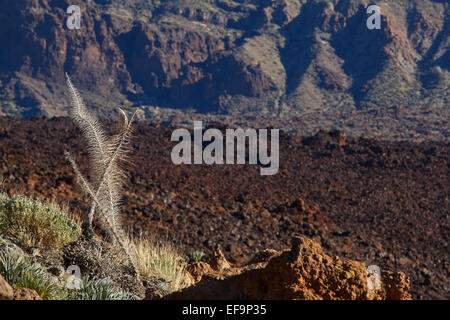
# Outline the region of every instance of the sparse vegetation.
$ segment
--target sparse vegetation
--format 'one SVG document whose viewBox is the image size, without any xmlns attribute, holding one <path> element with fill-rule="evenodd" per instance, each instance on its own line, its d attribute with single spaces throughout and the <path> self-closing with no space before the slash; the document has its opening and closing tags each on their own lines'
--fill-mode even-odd
<svg viewBox="0 0 450 320">
<path fill-rule="evenodd" d="M 136 263 L 140 274 L 143 276 L 154 277 L 162 279 L 170 283 L 172 290 L 176 291 L 186 286 L 185 280 L 186 278 L 185 261 L 177 251 L 173 245 L 166 241 L 160 241 L 153 239 L 148 239 L 142 236 L 135 238 L 129 237 L 127 242 L 132 256 Z"/>
<path fill-rule="evenodd" d="M 0 232 L 6 235 L 11 236 L 18 240 L 24 248 L 36 247 L 49 249 L 52 248 L 59 248 L 77 239 L 80 234 L 80 228 L 76 222 L 71 218 L 55 203 L 46 203 L 20 195 L 9 196 L 5 194 L 0 194 Z"/>
<path fill-rule="evenodd" d="M 5 279 L 10 284 L 15 288 L 26 288 L 35 290 L 42 299 L 47 300 L 62 300 L 66 299 L 75 300 L 127 300 L 138 299 L 131 294 L 116 287 L 114 283 L 108 278 L 97 280 L 83 279 L 81 285 L 81 289 L 69 289 L 63 284 L 59 283 L 57 279 L 52 279 L 50 275 L 37 263 L 30 263 L 27 258 L 15 251 L 6 249 L 0 250 L 0 273 Z"/>
<path fill-rule="evenodd" d="M 0 274 L 5 278 L 7 282 L 15 288 L 27 288 L 35 290 L 42 299 L 59 299 L 57 300 L 65 299 L 67 293 L 65 289 L 61 287 L 53 281 L 41 266 L 35 263 L 30 263 L 25 257 L 18 253 L 11 250 L 0 250 Z"/>
<path fill-rule="evenodd" d="M 191 260 L 195 262 L 199 262 L 203 260 L 205 257 L 205 256 L 204 252 L 200 251 L 196 251 L 192 253 L 190 259 Z"/>
<path fill-rule="evenodd" d="M 70 290 L 69 295 L 69 299 L 82 300 L 135 300 L 136 298 L 131 294 L 116 287 L 112 281 L 108 278 L 97 280 L 90 280 L 86 278 L 82 280 L 81 290 Z"/>
</svg>

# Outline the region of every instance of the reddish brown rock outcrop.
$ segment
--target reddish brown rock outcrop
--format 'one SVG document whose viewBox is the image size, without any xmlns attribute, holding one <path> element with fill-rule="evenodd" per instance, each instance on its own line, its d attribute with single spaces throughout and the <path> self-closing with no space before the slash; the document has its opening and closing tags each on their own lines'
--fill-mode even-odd
<svg viewBox="0 0 450 320">
<path fill-rule="evenodd" d="M 14 295 L 14 291 L 13 290 L 6 280 L 0 275 L 0 300 L 10 300 L 12 299 Z"/>
<path fill-rule="evenodd" d="M 170 295 L 165 299 L 275 299 L 340 300 L 371 299 L 406 300 L 411 298 L 408 292 L 409 288 L 409 280 L 403 273 L 383 271 L 381 277 L 381 287 L 377 289 L 370 289 L 367 284 L 368 274 L 365 265 L 359 262 L 349 260 L 343 261 L 338 257 L 333 258 L 325 254 L 319 244 L 303 237 L 293 237 L 291 249 L 282 252 L 272 257 L 265 263 L 261 263 L 241 268 L 230 268 L 223 273 L 207 266 L 203 263 L 196 263 L 194 275 L 196 279 L 203 278 L 207 279 L 194 286 Z M 203 272 L 207 273 L 201 277 L 199 273 Z"/>
<path fill-rule="evenodd" d="M 26 288 L 21 288 L 14 291 L 14 300 L 42 300 L 38 293 L 34 290 Z"/>
<path fill-rule="evenodd" d="M 0 275 L 0 300 L 41 300 L 41 299 L 38 293 L 34 290 L 26 288 L 23 288 L 13 289 L 7 281 Z"/>
</svg>

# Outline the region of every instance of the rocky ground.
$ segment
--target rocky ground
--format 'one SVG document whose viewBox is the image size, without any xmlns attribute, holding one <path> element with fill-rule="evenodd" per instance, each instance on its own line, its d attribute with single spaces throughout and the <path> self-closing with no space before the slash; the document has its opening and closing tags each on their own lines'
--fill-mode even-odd
<svg viewBox="0 0 450 320">
<path fill-rule="evenodd" d="M 258 252 L 266 249 L 283 250 L 290 247 L 293 234 L 303 235 L 321 244 L 327 254 L 380 266 L 382 270 L 403 271 L 411 280 L 411 293 L 413 298 L 449 298 L 448 286 L 449 270 L 448 244 L 449 142 L 428 142 L 424 143 L 390 142 L 362 139 L 348 139 L 337 132 L 331 133 L 320 132 L 311 138 L 282 134 L 280 138 L 280 171 L 276 176 L 259 176 L 259 166 L 174 166 L 170 160 L 172 129 L 143 123 L 135 125 L 135 132 L 129 162 L 126 166 L 127 184 L 124 193 L 123 221 L 126 227 L 133 231 L 159 235 L 177 243 L 186 254 L 200 249 L 209 255 L 219 248 L 233 266 L 242 266 Z M 43 198 L 53 198 L 66 203 L 73 212 L 80 214 L 86 212 L 88 203 L 78 188 L 71 169 L 64 159 L 63 150 L 71 150 L 81 164 L 81 170 L 87 170 L 86 151 L 79 132 L 68 118 L 18 120 L 14 118 L 0 118 L 0 173 L 4 178 L 3 189 L 9 193 L 22 193 Z"/>
<path fill-rule="evenodd" d="M 146 277 L 138 277 L 129 268 L 117 265 L 111 246 L 99 240 L 83 237 L 61 250 L 44 251 L 27 256 L 47 272 L 53 283 L 64 285 L 68 275 L 64 270 L 68 265 L 75 263 L 93 279 L 100 279 L 107 277 L 119 288 L 131 294 L 130 299 L 161 300 L 291 300 L 295 299 L 310 300 L 411 300 L 409 292 L 410 282 L 403 272 L 383 271 L 379 274 L 368 273 L 365 265 L 359 262 L 348 260 L 343 261 L 337 256 L 333 258 L 325 254 L 319 244 L 303 237 L 295 236 L 292 241 L 290 250 L 277 251 L 273 250 L 265 250 L 258 253 L 244 266 L 234 266 L 227 261 L 220 249 L 216 250 L 203 261 L 192 261 L 187 264 L 185 278 L 186 287 L 178 291 L 169 290 L 170 283 L 161 279 Z M 35 290 L 27 288 L 13 288 L 0 274 L 0 300 L 42 300 Z M 11 241 L 0 238 L 2 247 L 14 252 L 20 251 L 22 256 L 27 254 Z"/>
</svg>

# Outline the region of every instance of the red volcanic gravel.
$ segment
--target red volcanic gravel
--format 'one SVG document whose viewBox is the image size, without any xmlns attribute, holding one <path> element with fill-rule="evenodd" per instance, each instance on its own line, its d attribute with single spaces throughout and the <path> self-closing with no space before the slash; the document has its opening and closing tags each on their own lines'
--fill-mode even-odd
<svg viewBox="0 0 450 320">
<path fill-rule="evenodd" d="M 411 279 L 411 292 L 414 298 L 449 298 L 449 256 L 448 252 L 449 220 L 449 142 L 386 142 L 373 140 L 344 138 L 339 132 L 321 133 L 305 138 L 280 134 L 280 172 L 274 176 L 260 176 L 258 166 L 242 165 L 173 165 L 170 156 L 171 149 L 176 144 L 169 141 L 173 129 L 139 122 L 136 126 L 129 162 L 124 166 L 127 176 L 123 202 L 123 223 L 129 230 L 162 236 L 177 243 L 186 255 L 200 249 L 207 253 L 219 245 L 232 263 L 242 263 L 259 250 L 270 248 L 277 250 L 287 248 L 293 234 L 299 234 L 318 240 L 328 253 L 393 270 L 404 271 Z M 0 174 L 4 180 L 4 190 L 9 193 L 19 193 L 66 202 L 72 211 L 82 215 L 88 209 L 88 199 L 82 195 L 63 153 L 67 149 L 74 154 L 83 172 L 87 172 L 86 149 L 80 133 L 68 118 L 18 120 L 13 118 L 0 118 Z"/>
</svg>

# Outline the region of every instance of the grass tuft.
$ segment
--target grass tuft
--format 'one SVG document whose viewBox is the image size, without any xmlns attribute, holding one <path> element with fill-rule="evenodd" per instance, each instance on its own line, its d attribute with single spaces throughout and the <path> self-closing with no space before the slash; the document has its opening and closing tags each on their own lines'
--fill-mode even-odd
<svg viewBox="0 0 450 320">
<path fill-rule="evenodd" d="M 200 251 L 196 251 L 192 253 L 189 259 L 190 261 L 197 262 L 203 261 L 205 258 L 205 256 L 204 252 Z"/>
<path fill-rule="evenodd" d="M 186 262 L 180 255 L 172 244 L 166 241 L 159 241 L 152 239 L 148 239 L 141 236 L 134 238 L 129 236 L 127 241 L 130 252 L 136 264 L 141 276 L 151 277 L 155 277 L 169 282 L 172 290 L 175 291 L 182 289 L 186 286 L 185 279 L 186 281 Z"/>
</svg>

